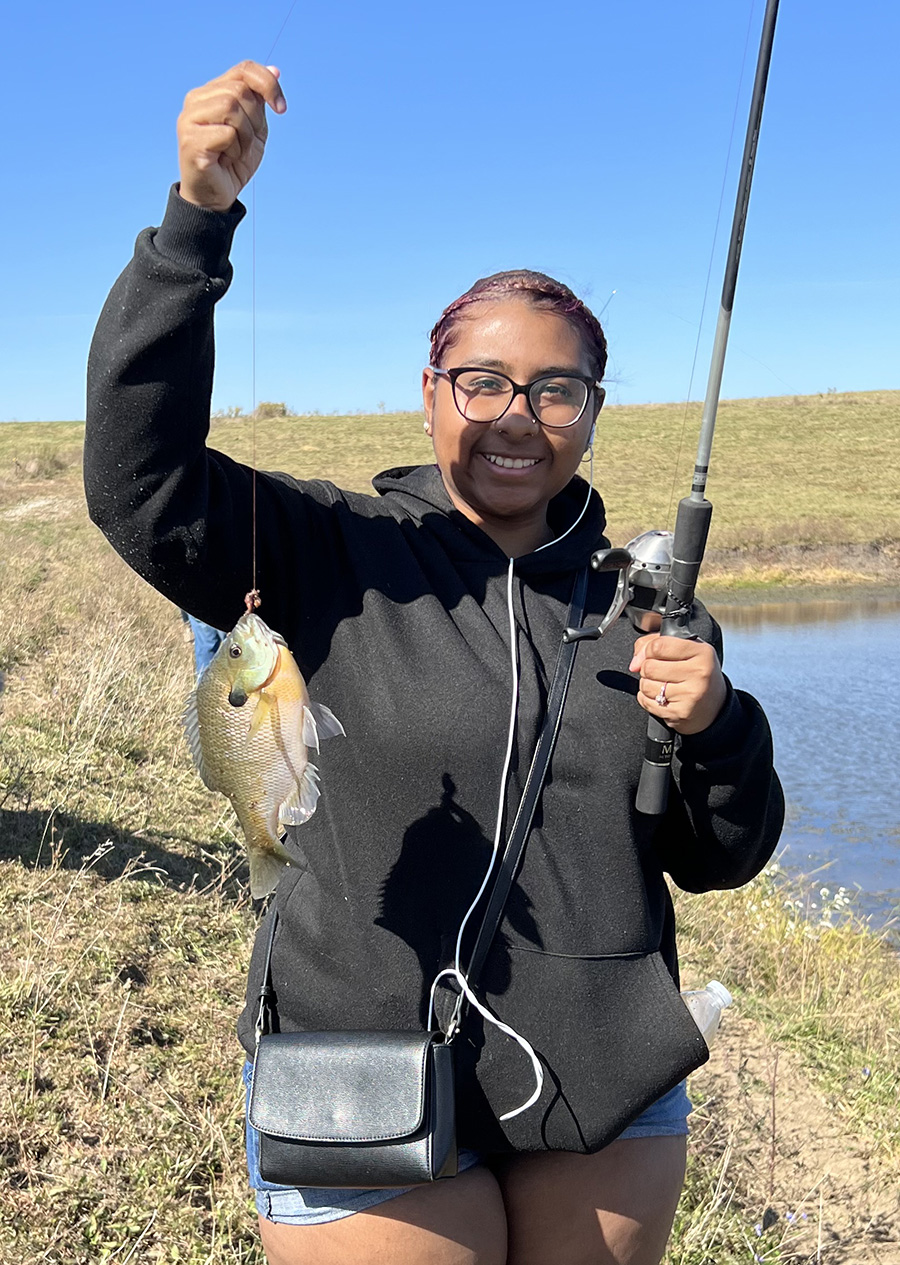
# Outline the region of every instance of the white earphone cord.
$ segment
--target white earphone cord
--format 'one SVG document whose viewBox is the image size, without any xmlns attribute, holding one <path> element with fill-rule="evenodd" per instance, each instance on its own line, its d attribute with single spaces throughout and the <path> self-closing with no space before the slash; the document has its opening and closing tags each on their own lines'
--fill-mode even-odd
<svg viewBox="0 0 900 1265">
<path fill-rule="evenodd" d="M 429 1002 L 428 1027 L 433 1028 L 435 1016 L 434 1002 L 437 985 L 446 976 L 456 980 L 461 992 L 451 1023 L 452 1029 L 458 1017 L 463 997 L 489 1022 L 518 1043 L 530 1058 L 535 1076 L 535 1088 L 528 1100 L 518 1107 L 500 1116 L 500 1121 L 506 1121 L 526 1111 L 539 1099 L 543 1088 L 544 1072 L 538 1056 L 527 1039 L 489 1012 L 474 994 L 461 967 L 461 945 L 465 929 L 486 888 L 499 854 L 503 831 L 507 784 L 516 728 L 519 687 L 517 632 L 513 602 L 513 583 L 515 559 L 510 557 L 507 575 L 507 609 L 510 637 L 512 688 L 509 726 L 505 757 L 501 776 L 498 808 L 491 857 L 482 882 L 459 927 L 455 948 L 454 964 L 438 973 L 431 986 Z M 533 552 L 543 550 L 565 538 L 580 523 L 587 511 L 593 487 L 593 446 L 589 444 L 590 463 L 587 497 L 579 515 L 565 532 Z"/>
</svg>

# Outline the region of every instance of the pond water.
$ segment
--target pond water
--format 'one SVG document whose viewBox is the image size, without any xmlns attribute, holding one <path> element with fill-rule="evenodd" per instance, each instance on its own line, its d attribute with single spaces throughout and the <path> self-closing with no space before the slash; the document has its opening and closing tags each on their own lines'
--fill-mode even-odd
<svg viewBox="0 0 900 1265">
<path fill-rule="evenodd" d="M 879 929 L 893 920 L 892 935 L 900 930 L 900 719 L 900 600 L 867 599 L 859 603 L 827 602 L 711 607 L 725 634 L 725 670 L 734 684 L 757 696 L 767 712 L 774 735 L 776 767 L 786 790 L 787 816 L 778 857 L 786 871 L 811 879 L 810 900 L 816 900 L 823 886 L 833 895 L 841 886 L 858 895 L 855 905 Z"/>
</svg>

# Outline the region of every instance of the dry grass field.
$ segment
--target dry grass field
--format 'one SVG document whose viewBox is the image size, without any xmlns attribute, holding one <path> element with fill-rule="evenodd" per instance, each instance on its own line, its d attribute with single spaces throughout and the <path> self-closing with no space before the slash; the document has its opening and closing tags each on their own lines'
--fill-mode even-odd
<svg viewBox="0 0 900 1265">
<path fill-rule="evenodd" d="M 6 1265 L 124 1265 L 128 1262 L 262 1265 L 242 1171 L 240 1053 L 233 1033 L 255 923 L 233 816 L 224 801 L 206 792 L 191 766 L 178 720 L 193 672 L 178 613 L 116 558 L 86 518 L 80 484 L 81 425 L 59 423 L 0 426 L 0 896 L 0 1259 Z M 724 1265 L 755 1261 L 899 1265 L 900 991 L 896 957 L 885 942 L 836 908 L 812 923 L 778 873 L 769 873 L 739 892 L 677 899 L 687 983 L 721 975 L 737 994 L 712 1065 L 694 1078 L 695 1114 L 688 1183 L 667 1265 Z M 900 392 L 723 403 L 709 491 L 715 511 L 705 592 L 843 589 L 850 584 L 899 590 L 897 551 L 900 540 Z M 615 544 L 639 530 L 667 525 L 673 474 L 676 499 L 688 482 L 697 418 L 692 408 L 679 458 L 683 406 L 609 409 L 597 449 L 596 483 L 605 492 Z M 257 425 L 257 463 L 364 489 L 375 470 L 429 459 L 417 415 L 277 420 Z M 211 443 L 248 458 L 252 431 L 246 421 L 215 422 Z"/>
</svg>

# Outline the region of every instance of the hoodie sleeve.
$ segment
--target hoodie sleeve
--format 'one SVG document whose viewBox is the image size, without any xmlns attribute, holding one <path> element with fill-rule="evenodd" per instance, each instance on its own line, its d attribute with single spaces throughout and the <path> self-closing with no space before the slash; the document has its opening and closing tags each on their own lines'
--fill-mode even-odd
<svg viewBox="0 0 900 1265">
<path fill-rule="evenodd" d="M 213 310 L 228 289 L 233 272 L 228 257 L 234 233 L 245 212 L 239 202 L 227 213 L 208 211 L 185 202 L 173 187 L 162 226 L 139 234 L 133 259 L 113 287 L 98 322 L 89 355 L 83 480 L 90 516 L 129 565 L 178 605 L 215 627 L 229 629 L 243 611 L 243 597 L 252 584 L 253 471 L 206 447 L 214 367 Z M 257 475 L 257 585 L 266 597 L 266 617 L 276 628 L 288 615 L 279 608 L 277 573 L 297 574 L 295 552 L 302 506 L 297 484 L 286 476 Z"/>
<path fill-rule="evenodd" d="M 673 785 L 669 805 L 656 836 L 663 866 L 678 886 L 692 892 L 738 887 L 757 875 L 771 856 L 780 836 L 784 815 L 784 800 L 781 786 L 773 767 L 772 739 L 768 723 L 759 703 L 749 694 L 730 688 L 721 714 L 708 729 L 699 734 L 683 737 L 677 742 L 673 766 Z"/>
</svg>

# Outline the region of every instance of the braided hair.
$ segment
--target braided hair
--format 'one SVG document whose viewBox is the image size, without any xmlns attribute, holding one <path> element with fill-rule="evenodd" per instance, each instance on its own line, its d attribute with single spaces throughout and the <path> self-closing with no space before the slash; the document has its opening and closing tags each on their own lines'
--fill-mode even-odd
<svg viewBox="0 0 900 1265">
<path fill-rule="evenodd" d="M 456 342 L 456 328 L 473 304 L 517 297 L 540 309 L 555 312 L 577 330 L 582 339 L 598 381 L 602 380 L 607 361 L 607 345 L 602 326 L 587 306 L 564 284 L 542 273 L 526 270 L 512 270 L 498 273 L 478 280 L 463 294 L 446 307 L 431 332 L 431 365 L 443 368 L 443 358 Z"/>
</svg>

